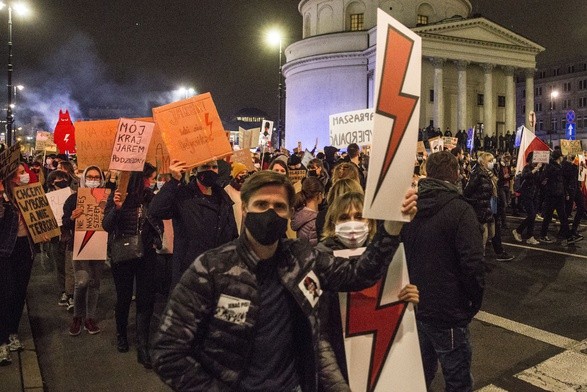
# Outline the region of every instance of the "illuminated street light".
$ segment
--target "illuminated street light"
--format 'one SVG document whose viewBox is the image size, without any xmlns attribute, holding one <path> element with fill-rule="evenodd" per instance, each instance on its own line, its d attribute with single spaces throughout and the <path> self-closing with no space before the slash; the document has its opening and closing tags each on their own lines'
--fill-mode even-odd
<svg viewBox="0 0 587 392">
<path fill-rule="evenodd" d="M 12 29 L 12 16 L 13 10 L 17 15 L 25 17 L 30 15 L 30 9 L 26 4 L 18 2 L 13 2 L 5 3 L 0 1 L 0 10 L 7 8 L 8 12 L 8 65 L 7 69 L 8 73 L 7 82 L 7 92 L 8 96 L 6 122 L 6 141 L 9 146 L 11 146 L 13 141 L 13 127 L 14 119 L 12 111 L 12 100 L 14 92 L 14 87 L 12 83 L 13 64 L 12 63 L 12 42 L 13 38 Z"/>
<path fill-rule="evenodd" d="M 283 100 L 284 96 L 283 92 L 283 88 L 282 61 L 282 52 L 283 36 L 281 32 L 277 29 L 272 29 L 267 32 L 266 38 L 268 43 L 272 46 L 278 46 L 279 52 L 278 82 L 278 104 L 277 123 L 277 127 L 278 148 L 281 149 L 282 131 L 282 116 Z"/>
<path fill-rule="evenodd" d="M 556 90 L 552 90 L 550 94 L 550 129 L 548 133 L 549 135 L 549 143 L 552 148 L 552 135 L 555 131 L 555 125 L 553 122 L 553 112 L 555 108 L 555 99 L 559 96 L 559 92 Z"/>
<path fill-rule="evenodd" d="M 188 87 L 182 86 L 178 88 L 177 92 L 180 97 L 184 99 L 186 99 L 195 95 L 196 95 L 196 90 L 192 87 Z"/>
</svg>

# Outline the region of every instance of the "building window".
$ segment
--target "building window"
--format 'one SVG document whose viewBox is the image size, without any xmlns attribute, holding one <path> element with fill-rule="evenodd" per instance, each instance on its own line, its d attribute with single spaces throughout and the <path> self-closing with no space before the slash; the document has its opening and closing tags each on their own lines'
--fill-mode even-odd
<svg viewBox="0 0 587 392">
<path fill-rule="evenodd" d="M 582 108 L 587 107 L 587 97 L 581 97 L 580 99 L 579 97 L 578 104 L 579 108 Z"/>
<path fill-rule="evenodd" d="M 542 112 L 542 103 L 535 103 L 535 112 Z"/>
<path fill-rule="evenodd" d="M 540 120 L 538 124 L 538 129 L 541 131 L 545 130 L 544 129 L 544 125 L 543 120 Z"/>
<path fill-rule="evenodd" d="M 535 90 L 535 96 L 542 96 L 542 87 L 536 87 Z"/>
<path fill-rule="evenodd" d="M 571 91 L 571 82 L 567 82 L 563 83 L 563 90 L 566 92 Z"/>
<path fill-rule="evenodd" d="M 560 68 L 554 68 L 553 71 L 553 76 L 559 76 L 560 74 Z"/>
<path fill-rule="evenodd" d="M 477 105 L 479 106 L 483 106 L 484 104 L 484 94 L 477 94 Z"/>
<path fill-rule="evenodd" d="M 567 73 L 574 73 L 575 71 L 575 66 L 573 65 L 569 65 L 567 68 Z"/>
<path fill-rule="evenodd" d="M 364 15 L 365 14 L 362 13 L 358 14 L 351 14 L 350 17 L 350 31 L 360 31 L 364 30 Z"/>
<path fill-rule="evenodd" d="M 579 90 L 582 90 L 587 89 L 587 79 L 583 79 L 585 80 L 580 80 L 579 83 Z"/>
<path fill-rule="evenodd" d="M 558 129 L 557 124 L 557 120 L 556 118 L 552 118 L 551 121 L 551 128 L 553 131 L 557 131 Z"/>
<path fill-rule="evenodd" d="M 577 119 L 577 128 L 583 128 L 583 118 L 578 116 Z"/>
<path fill-rule="evenodd" d="M 434 102 L 434 90 L 432 89 L 430 90 L 429 91 L 429 98 L 430 102 Z"/>
<path fill-rule="evenodd" d="M 417 25 L 426 25 L 429 23 L 429 19 L 428 16 L 424 15 L 418 15 L 417 18 Z"/>
<path fill-rule="evenodd" d="M 504 96 L 498 96 L 498 107 L 505 107 L 506 105 L 506 97 Z"/>
<path fill-rule="evenodd" d="M 543 70 L 539 72 L 539 78 L 546 78 L 546 71 Z"/>
<path fill-rule="evenodd" d="M 571 108 L 572 106 L 572 100 L 570 99 L 565 99 L 563 102 L 563 108 Z"/>
</svg>

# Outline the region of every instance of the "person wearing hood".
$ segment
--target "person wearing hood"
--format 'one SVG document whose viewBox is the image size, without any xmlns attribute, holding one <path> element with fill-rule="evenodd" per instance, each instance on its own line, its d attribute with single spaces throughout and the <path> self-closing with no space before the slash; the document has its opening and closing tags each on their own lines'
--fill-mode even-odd
<svg viewBox="0 0 587 392">
<path fill-rule="evenodd" d="M 174 234 L 174 246 L 171 291 L 179 281 L 184 272 L 201 253 L 217 247 L 238 237 L 238 233 L 231 200 L 226 191 L 217 184 L 218 172 L 218 164 L 214 159 L 197 167 L 195 177 L 186 184 L 181 181 L 183 175 L 189 168 L 184 162 L 173 160 L 168 168 L 173 178 L 165 184 L 150 204 L 149 213 L 155 219 L 172 219 Z"/>
<path fill-rule="evenodd" d="M 420 300 L 416 313 L 416 319 L 426 383 L 429 388 L 440 360 L 447 391 L 472 391 L 471 362 L 471 350 L 468 326 L 476 313 L 480 310 L 484 289 L 484 278 L 482 228 L 472 207 L 459 193 L 454 183 L 458 180 L 458 161 L 449 151 L 432 153 L 427 160 L 427 177 L 418 181 L 418 193 L 417 212 L 413 220 L 402 227 L 401 236 L 405 249 L 410 281 L 420 289 Z"/>
<path fill-rule="evenodd" d="M 228 185 L 225 186 L 224 189 L 232 201 L 233 203 L 233 211 L 235 220 L 237 227 L 237 231 L 241 233 L 242 215 L 242 205 L 240 195 L 240 190 L 245 180 L 250 176 L 246 166 L 244 164 L 237 162 L 232 162 L 231 179 Z"/>
<path fill-rule="evenodd" d="M 76 336 L 81 333 L 82 327 L 92 335 L 102 332 L 97 323 L 97 317 L 96 313 L 100 290 L 100 284 L 105 260 L 73 260 L 73 248 L 76 219 L 83 215 L 83 207 L 77 207 L 77 191 L 66 199 L 63 209 L 62 230 L 63 236 L 66 240 L 66 251 L 65 261 L 66 267 L 73 268 L 74 285 L 73 296 L 73 318 L 69 330 L 70 336 Z M 88 166 L 84 171 L 78 188 L 104 188 L 105 180 L 104 174 L 98 166 Z"/>
<path fill-rule="evenodd" d="M 303 238 L 309 241 L 312 246 L 316 246 L 318 242 L 318 238 L 316 228 L 316 218 L 318 213 L 319 205 L 324 201 L 324 186 L 320 180 L 316 177 L 307 177 L 302 180 L 302 190 L 296 194 L 294 205 L 294 213 L 291 222 L 291 229 L 297 232 L 297 238 Z"/>
</svg>

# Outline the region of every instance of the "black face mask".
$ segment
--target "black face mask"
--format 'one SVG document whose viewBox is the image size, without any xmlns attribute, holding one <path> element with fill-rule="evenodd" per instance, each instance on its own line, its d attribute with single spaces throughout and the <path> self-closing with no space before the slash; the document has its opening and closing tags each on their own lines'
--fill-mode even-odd
<svg viewBox="0 0 587 392">
<path fill-rule="evenodd" d="M 247 212 L 244 223 L 246 227 L 256 241 L 263 245 L 272 245 L 286 234 L 288 220 L 279 216 L 274 209 L 269 209 L 263 213 Z"/>
<path fill-rule="evenodd" d="M 63 189 L 69 186 L 69 182 L 65 180 L 61 181 L 57 181 L 53 183 L 54 187 L 61 189 Z"/>
<path fill-rule="evenodd" d="M 318 170 L 309 170 L 308 172 L 308 176 L 311 177 L 316 177 L 318 176 L 317 171 Z"/>
<path fill-rule="evenodd" d="M 212 187 L 216 182 L 219 176 L 218 173 L 215 172 L 211 170 L 206 170 L 197 173 L 196 177 L 199 182 L 206 187 Z"/>
</svg>

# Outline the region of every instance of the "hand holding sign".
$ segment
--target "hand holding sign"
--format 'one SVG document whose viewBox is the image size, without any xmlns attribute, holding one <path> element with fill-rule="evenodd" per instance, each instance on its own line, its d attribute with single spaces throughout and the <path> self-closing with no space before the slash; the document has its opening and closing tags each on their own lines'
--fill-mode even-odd
<svg viewBox="0 0 587 392">
<path fill-rule="evenodd" d="M 185 162 L 176 160 L 172 160 L 170 165 L 169 167 L 169 171 L 174 179 L 178 180 L 176 181 L 181 181 L 181 179 L 183 175 L 189 168 Z"/>
</svg>

